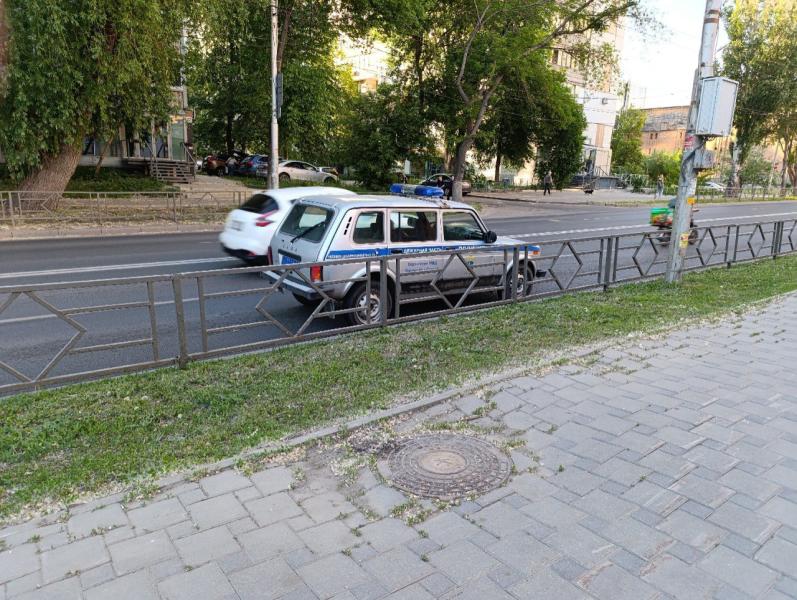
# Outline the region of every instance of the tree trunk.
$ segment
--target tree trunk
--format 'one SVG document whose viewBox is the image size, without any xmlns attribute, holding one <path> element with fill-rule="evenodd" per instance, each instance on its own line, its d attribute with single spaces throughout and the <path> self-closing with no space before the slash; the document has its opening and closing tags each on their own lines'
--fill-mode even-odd
<svg viewBox="0 0 797 600">
<path fill-rule="evenodd" d="M 9 29 L 6 11 L 6 4 L 5 0 L 0 0 L 0 97 L 4 96 L 5 78 L 8 61 L 8 49 Z"/>
<path fill-rule="evenodd" d="M 789 163 L 789 157 L 791 150 L 791 140 L 784 140 L 783 145 L 783 156 L 781 172 L 780 185 L 780 196 L 785 196 L 786 181 L 786 177 L 788 169 Z"/>
<path fill-rule="evenodd" d="M 97 163 L 95 167 L 94 176 L 96 178 L 98 177 L 106 154 L 107 149 L 109 144 L 105 143 L 102 148 L 102 150 Z"/>
<path fill-rule="evenodd" d="M 495 183 L 498 184 L 500 179 L 501 157 L 500 150 L 496 155 L 495 163 L 494 180 Z"/>
<path fill-rule="evenodd" d="M 233 150 L 233 134 L 232 130 L 233 126 L 233 114 L 228 112 L 226 116 L 225 141 L 228 154 L 232 154 Z"/>
<path fill-rule="evenodd" d="M 457 146 L 456 154 L 454 160 L 453 171 L 452 194 L 452 200 L 459 202 L 463 201 L 462 184 L 464 178 L 467 155 L 473 141 L 473 137 L 465 137 Z"/>
<path fill-rule="evenodd" d="M 76 169 L 81 156 L 81 144 L 63 144 L 58 154 L 45 157 L 39 170 L 26 178 L 18 187 L 18 191 L 31 192 L 55 192 L 59 194 L 65 190 Z M 47 196 L 38 197 L 34 195 L 31 199 L 32 204 L 42 204 L 48 200 Z"/>
</svg>

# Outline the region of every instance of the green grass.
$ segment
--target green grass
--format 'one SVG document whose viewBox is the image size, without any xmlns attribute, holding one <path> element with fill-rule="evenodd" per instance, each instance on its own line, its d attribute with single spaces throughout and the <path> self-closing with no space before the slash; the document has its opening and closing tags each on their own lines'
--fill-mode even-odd
<svg viewBox="0 0 797 600">
<path fill-rule="evenodd" d="M 584 293 L 352 335 L 233 359 L 193 363 L 183 370 L 174 368 L 6 398 L 0 401 L 0 516 L 8 517 L 23 509 L 54 501 L 66 502 L 78 495 L 195 464 L 230 456 L 248 447 L 345 416 L 388 406 L 400 396 L 426 395 L 483 374 L 538 359 L 555 350 L 673 324 L 680 319 L 718 315 L 797 288 L 797 256 L 688 275 L 680 287 L 657 282 L 620 287 L 605 293 Z"/>
</svg>

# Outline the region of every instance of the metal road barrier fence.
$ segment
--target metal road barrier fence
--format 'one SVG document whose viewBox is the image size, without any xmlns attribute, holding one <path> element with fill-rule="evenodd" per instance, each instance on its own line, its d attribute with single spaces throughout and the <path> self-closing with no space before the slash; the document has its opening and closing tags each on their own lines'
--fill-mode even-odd
<svg viewBox="0 0 797 600">
<path fill-rule="evenodd" d="M 232 208 L 238 207 L 250 197 L 250 192 L 233 190 L 213 191 L 135 192 L 46 192 L 0 191 L 0 231 L 9 231 L 13 235 L 22 228 L 39 228 L 55 233 L 67 232 L 72 229 L 89 227 L 101 233 L 108 228 L 146 224 L 162 225 L 166 229 L 179 229 L 180 225 L 210 223 L 221 221 Z"/>
<path fill-rule="evenodd" d="M 578 290 L 598 290 L 625 283 L 661 277 L 665 269 L 669 244 L 656 231 L 543 242 L 540 256 L 529 256 L 526 245 L 492 247 L 417 255 L 403 254 L 320 263 L 239 268 L 177 274 L 77 282 L 0 286 L 0 395 L 170 365 L 185 365 L 191 361 L 241 353 L 397 323 L 554 296 Z M 687 271 L 797 253 L 797 219 L 696 228 L 685 264 Z M 366 286 L 366 297 L 381 300 L 378 312 L 335 302 L 309 274 L 311 268 L 357 263 L 366 266 L 360 275 L 343 281 Z M 318 302 L 304 307 L 278 288 L 290 276 L 318 292 Z M 524 281 L 511 266 L 531 261 L 540 276 Z M 350 324 L 347 318 L 356 311 L 364 317 L 362 323 Z M 415 261 L 411 276 L 406 276 L 408 261 Z M 262 276 L 266 270 L 275 274 L 277 282 Z M 447 285 L 453 277 L 459 280 L 457 290 Z M 426 276 L 425 285 L 411 279 Z"/>
</svg>

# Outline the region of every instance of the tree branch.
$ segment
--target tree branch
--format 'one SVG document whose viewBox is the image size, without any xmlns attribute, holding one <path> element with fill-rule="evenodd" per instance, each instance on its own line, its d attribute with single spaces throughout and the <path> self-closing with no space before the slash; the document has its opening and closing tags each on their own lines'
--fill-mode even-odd
<svg viewBox="0 0 797 600">
<path fill-rule="evenodd" d="M 462 84 L 466 68 L 473 42 L 483 26 L 489 9 L 492 4 L 488 3 L 480 14 L 477 7 L 477 20 L 468 38 L 464 51 L 456 81 L 456 86 L 461 98 L 466 105 L 471 103 L 471 97 L 466 93 Z"/>
</svg>

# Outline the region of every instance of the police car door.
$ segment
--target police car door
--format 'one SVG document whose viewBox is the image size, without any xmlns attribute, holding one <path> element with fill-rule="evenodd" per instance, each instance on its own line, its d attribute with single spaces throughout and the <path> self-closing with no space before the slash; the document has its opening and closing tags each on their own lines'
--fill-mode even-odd
<svg viewBox="0 0 797 600">
<path fill-rule="evenodd" d="M 436 270 L 445 265 L 446 256 L 428 256 L 429 252 L 440 250 L 438 231 L 439 212 L 435 209 L 396 208 L 391 210 L 389 224 L 390 234 L 389 255 L 399 257 L 402 290 L 407 293 L 422 292 L 423 284 L 430 282 L 436 276 Z"/>
<path fill-rule="evenodd" d="M 476 285 L 480 287 L 489 284 L 489 280 L 493 278 L 496 270 L 500 275 L 501 265 L 492 266 L 494 262 L 502 262 L 502 257 L 482 251 L 469 253 L 469 249 L 483 248 L 485 246 L 483 229 L 473 211 L 458 209 L 442 210 L 442 231 L 443 245 L 458 251 L 459 258 L 455 258 L 446 270 L 446 277 L 457 280 L 451 282 L 457 290 L 461 291 L 467 288 L 473 279 L 473 272 L 480 278 Z"/>
</svg>

